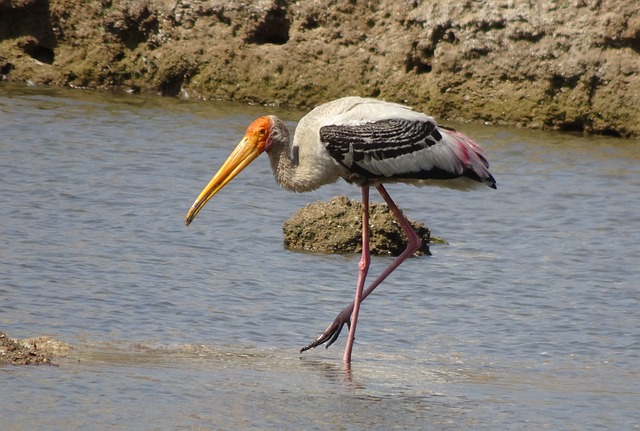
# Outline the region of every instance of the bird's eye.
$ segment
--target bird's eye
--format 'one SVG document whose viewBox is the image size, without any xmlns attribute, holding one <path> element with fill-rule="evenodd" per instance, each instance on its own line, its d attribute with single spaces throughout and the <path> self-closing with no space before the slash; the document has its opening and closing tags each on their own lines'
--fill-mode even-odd
<svg viewBox="0 0 640 431">
<path fill-rule="evenodd" d="M 259 132 L 262 136 L 263 135 L 266 133 L 266 129 L 262 128 L 260 130 L 259 128 Z"/>
</svg>

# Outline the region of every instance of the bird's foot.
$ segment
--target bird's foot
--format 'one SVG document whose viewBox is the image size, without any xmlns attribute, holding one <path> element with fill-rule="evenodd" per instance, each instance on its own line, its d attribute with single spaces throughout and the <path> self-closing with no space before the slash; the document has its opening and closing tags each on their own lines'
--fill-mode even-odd
<svg viewBox="0 0 640 431">
<path fill-rule="evenodd" d="M 349 329 L 350 327 L 350 317 L 351 313 L 350 310 L 343 310 L 334 320 L 330 326 L 324 331 L 325 332 L 308 345 L 300 350 L 301 353 L 312 348 L 314 348 L 326 342 L 325 348 L 327 348 L 333 344 L 338 338 L 345 323 Z"/>
</svg>

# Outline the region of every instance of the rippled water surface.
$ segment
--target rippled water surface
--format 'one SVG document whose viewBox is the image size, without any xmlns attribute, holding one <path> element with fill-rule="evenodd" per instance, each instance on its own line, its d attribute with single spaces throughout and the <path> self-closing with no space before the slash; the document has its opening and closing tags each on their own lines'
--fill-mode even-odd
<svg viewBox="0 0 640 431">
<path fill-rule="evenodd" d="M 409 217 L 422 221 L 449 244 L 432 246 L 433 256 L 410 259 L 363 304 L 351 372 L 340 364 L 345 335 L 333 347 L 298 354 L 298 349 L 317 336 L 353 297 L 358 257 L 295 253 L 283 249 L 281 223 L 304 204 L 342 194 L 359 199 L 358 189 L 341 182 L 308 194 L 289 194 L 276 186 L 266 157 L 260 158 L 211 201 L 188 229 L 183 222 L 187 209 L 256 115 L 277 113 L 293 128 L 303 112 L 212 102 L 191 102 L 0 84 L 0 329 L 13 337 L 53 336 L 75 346 L 59 367 L 0 367 L 0 429 L 276 429 L 280 430 L 347 429 L 640 429 L 640 148 L 638 142 L 473 125 L 456 125 L 486 147 L 499 188 L 468 192 L 395 185 L 388 189 Z M 375 257 L 370 273 L 380 272 L 391 258 Z"/>
</svg>

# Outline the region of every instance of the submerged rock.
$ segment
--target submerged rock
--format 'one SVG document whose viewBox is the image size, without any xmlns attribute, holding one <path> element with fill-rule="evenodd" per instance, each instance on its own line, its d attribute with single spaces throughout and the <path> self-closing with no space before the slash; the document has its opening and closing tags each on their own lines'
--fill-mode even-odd
<svg viewBox="0 0 640 431">
<path fill-rule="evenodd" d="M 349 199 L 344 196 L 334 198 L 327 202 L 317 202 L 309 204 L 297 211 L 295 215 L 284 223 L 283 228 L 285 246 L 292 250 L 332 253 L 360 253 L 362 249 L 361 244 L 361 202 Z M 388 255 L 397 256 L 406 248 L 407 239 L 386 204 L 370 204 L 370 246 L 372 255 Z M 415 255 L 429 255 L 430 232 L 422 223 L 410 221 L 412 225 L 424 243 Z"/>
</svg>

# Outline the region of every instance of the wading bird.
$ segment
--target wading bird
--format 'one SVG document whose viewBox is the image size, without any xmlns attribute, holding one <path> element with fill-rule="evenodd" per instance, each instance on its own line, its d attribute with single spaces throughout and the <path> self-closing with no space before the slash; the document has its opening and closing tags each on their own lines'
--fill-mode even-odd
<svg viewBox="0 0 640 431">
<path fill-rule="evenodd" d="M 383 280 L 420 247 L 420 239 L 387 192 L 382 183 L 404 182 L 419 185 L 436 185 L 458 188 L 484 184 L 495 189 L 495 180 L 488 170 L 488 163 L 481 148 L 468 137 L 451 129 L 438 126 L 433 118 L 403 105 L 359 97 L 345 97 L 319 106 L 299 120 L 292 143 L 286 125 L 274 115 L 260 117 L 250 124 L 244 137 L 197 198 L 186 216 L 186 225 L 190 224 L 206 203 L 234 177 L 264 151 L 268 154 L 276 181 L 281 187 L 294 192 L 306 192 L 341 179 L 360 186 L 362 195 L 362 248 L 355 300 L 343 310 L 323 333 L 300 352 L 316 347 L 326 342 L 328 347 L 335 342 L 345 324 L 350 328 L 343 359 L 346 364 L 350 364 L 360 304 Z M 364 289 L 370 261 L 369 242 L 369 186 L 376 188 L 395 216 L 408 238 L 408 246 L 373 283 Z"/>
</svg>

